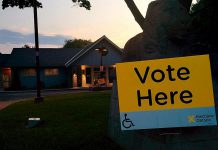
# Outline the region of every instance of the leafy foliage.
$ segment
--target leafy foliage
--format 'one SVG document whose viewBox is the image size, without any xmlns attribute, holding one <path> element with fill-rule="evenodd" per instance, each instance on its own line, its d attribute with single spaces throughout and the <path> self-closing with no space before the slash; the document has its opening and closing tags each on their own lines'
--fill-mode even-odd
<svg viewBox="0 0 218 150">
<path fill-rule="evenodd" d="M 91 3 L 87 0 L 72 0 L 72 2 L 79 4 L 80 7 L 83 7 L 87 9 L 88 10 L 90 10 L 91 6 Z"/>
<path fill-rule="evenodd" d="M 63 48 L 83 48 L 88 45 L 92 43 L 91 40 L 76 39 L 73 40 L 71 39 L 67 40 L 65 40 L 65 44 L 64 44 Z"/>
<path fill-rule="evenodd" d="M 22 48 L 31 48 L 31 46 L 27 44 L 26 43 L 23 47 L 22 45 Z"/>
<path fill-rule="evenodd" d="M 36 0 L 2 0 L 2 8 L 4 9 L 8 7 L 20 7 L 18 8 L 22 9 L 26 7 L 33 7 L 34 5 L 34 1 L 35 1 L 36 6 L 40 8 L 42 8 L 42 3 Z M 78 4 L 80 7 L 84 7 L 85 9 L 90 10 L 91 6 L 91 2 L 90 4 L 89 0 L 72 0 L 72 2 Z"/>
<path fill-rule="evenodd" d="M 26 7 L 33 7 L 34 5 L 34 1 L 32 0 L 3 0 L 2 3 L 2 8 L 4 9 L 8 7 L 20 7 L 18 8 L 22 9 Z M 37 7 L 42 7 L 42 3 L 37 1 L 38 0 L 35 0 L 35 3 Z"/>
</svg>

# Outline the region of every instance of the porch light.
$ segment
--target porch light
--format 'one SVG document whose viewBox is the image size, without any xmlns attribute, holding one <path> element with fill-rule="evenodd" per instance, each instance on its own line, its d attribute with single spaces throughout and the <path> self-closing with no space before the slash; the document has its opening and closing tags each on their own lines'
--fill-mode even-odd
<svg viewBox="0 0 218 150">
<path fill-rule="evenodd" d="M 104 68 L 103 66 L 100 66 L 100 72 L 103 72 Z"/>
<path fill-rule="evenodd" d="M 85 74 L 85 70 L 86 66 L 85 65 L 81 65 L 82 74 Z"/>
<path fill-rule="evenodd" d="M 81 70 L 85 70 L 86 66 L 85 65 L 81 65 Z"/>
</svg>

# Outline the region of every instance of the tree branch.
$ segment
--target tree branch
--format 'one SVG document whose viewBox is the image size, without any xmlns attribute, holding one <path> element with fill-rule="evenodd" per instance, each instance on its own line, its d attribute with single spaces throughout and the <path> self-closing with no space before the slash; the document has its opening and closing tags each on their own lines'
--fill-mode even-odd
<svg viewBox="0 0 218 150">
<path fill-rule="evenodd" d="M 143 30 L 143 23 L 145 18 L 144 18 L 139 10 L 133 0 L 123 0 L 125 1 L 127 5 L 134 17 L 136 21 Z"/>
</svg>

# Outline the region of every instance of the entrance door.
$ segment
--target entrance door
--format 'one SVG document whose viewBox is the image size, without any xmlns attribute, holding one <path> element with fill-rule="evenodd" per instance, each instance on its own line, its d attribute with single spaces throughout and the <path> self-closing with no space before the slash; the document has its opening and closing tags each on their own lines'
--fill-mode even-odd
<svg viewBox="0 0 218 150">
<path fill-rule="evenodd" d="M 0 68 L 0 90 L 2 90 L 3 86 L 3 85 L 2 78 L 3 80 L 2 74 L 2 70 Z"/>
<path fill-rule="evenodd" d="M 99 67 L 95 67 L 97 68 L 94 68 L 94 86 L 106 86 L 106 70 L 104 66 L 104 68 L 101 72 Z"/>
<path fill-rule="evenodd" d="M 10 87 L 11 77 L 11 69 L 9 68 L 4 68 L 2 72 L 2 84 L 4 89 L 6 89 Z"/>
<path fill-rule="evenodd" d="M 78 87 L 77 76 L 75 73 L 73 76 L 73 87 Z"/>
</svg>

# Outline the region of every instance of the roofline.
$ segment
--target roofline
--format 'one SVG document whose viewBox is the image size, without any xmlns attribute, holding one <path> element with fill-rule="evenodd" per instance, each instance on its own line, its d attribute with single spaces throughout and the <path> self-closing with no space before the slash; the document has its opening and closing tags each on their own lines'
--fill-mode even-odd
<svg viewBox="0 0 218 150">
<path fill-rule="evenodd" d="M 122 49 L 119 47 L 112 41 L 104 35 L 104 36 L 106 39 L 107 40 L 114 46 L 122 53 L 123 53 Z"/>
<path fill-rule="evenodd" d="M 78 58 L 80 57 L 85 53 L 91 48 L 96 45 L 96 44 L 99 43 L 99 41 L 101 41 L 105 37 L 103 36 L 97 40 L 94 43 L 92 43 L 92 46 L 91 46 L 84 52 L 80 56 L 78 56 L 79 55 L 79 53 L 81 53 L 83 49 L 85 49 L 86 47 L 89 46 L 88 44 L 85 48 L 82 49 L 80 52 L 78 52 L 75 56 L 72 57 L 70 60 L 65 63 L 65 66 L 68 67 L 69 65 L 72 64 L 75 60 L 72 60 L 78 56 Z M 76 59 L 77 60 L 77 59 Z M 72 62 L 71 62 L 72 61 Z"/>
<path fill-rule="evenodd" d="M 38 48 L 40 49 L 40 53 L 44 53 L 45 52 L 42 50 L 46 50 L 45 56 L 49 55 L 49 53 L 54 51 L 54 60 L 59 54 L 60 53 L 64 52 L 63 51 L 64 49 L 65 54 L 58 59 L 58 61 L 55 61 L 52 63 L 49 62 L 45 59 L 47 61 L 42 61 L 40 64 L 41 67 L 66 67 L 65 63 L 73 56 L 82 50 L 84 48 Z M 1 60 L 2 55 L 9 55 L 9 57 L 4 65 L 7 64 L 7 66 L 14 67 L 35 67 L 34 62 L 31 61 L 30 64 L 26 65 L 28 64 L 22 63 L 20 64 L 18 60 L 16 60 L 19 56 L 19 55 L 24 56 L 29 56 L 25 53 L 22 53 L 31 50 L 30 51 L 30 53 L 31 59 L 33 55 L 34 57 L 35 48 L 13 48 L 11 54 L 1 54 L 0 57 Z M 47 57 L 40 57 L 40 60 L 45 58 Z M 15 58 L 15 62 L 13 59 L 13 58 Z M 72 53 L 71 51 L 72 49 Z M 20 51 L 21 53 L 19 53 Z M 33 58 L 32 60 L 34 60 Z"/>
<path fill-rule="evenodd" d="M 75 54 L 71 59 L 67 61 L 64 65 L 67 67 L 70 66 L 68 64 L 76 57 L 81 53 L 83 49 L 86 49 L 84 48 L 82 49 L 77 53 L 76 52 L 76 56 Z"/>
<path fill-rule="evenodd" d="M 121 47 L 120 49 L 115 43 L 114 43 L 104 35 L 105 36 L 103 36 L 97 40 L 91 45 L 93 46 L 91 46 L 84 52 L 80 55 L 78 54 L 81 52 L 82 52 L 83 49 L 79 52 L 68 61 L 65 63 L 65 66 L 68 67 L 69 66 L 78 59 L 86 53 L 92 48 L 100 42 L 101 40 L 106 39 L 107 40 L 114 46 L 122 53 Z M 85 46 L 84 50 L 86 48 Z"/>
</svg>

